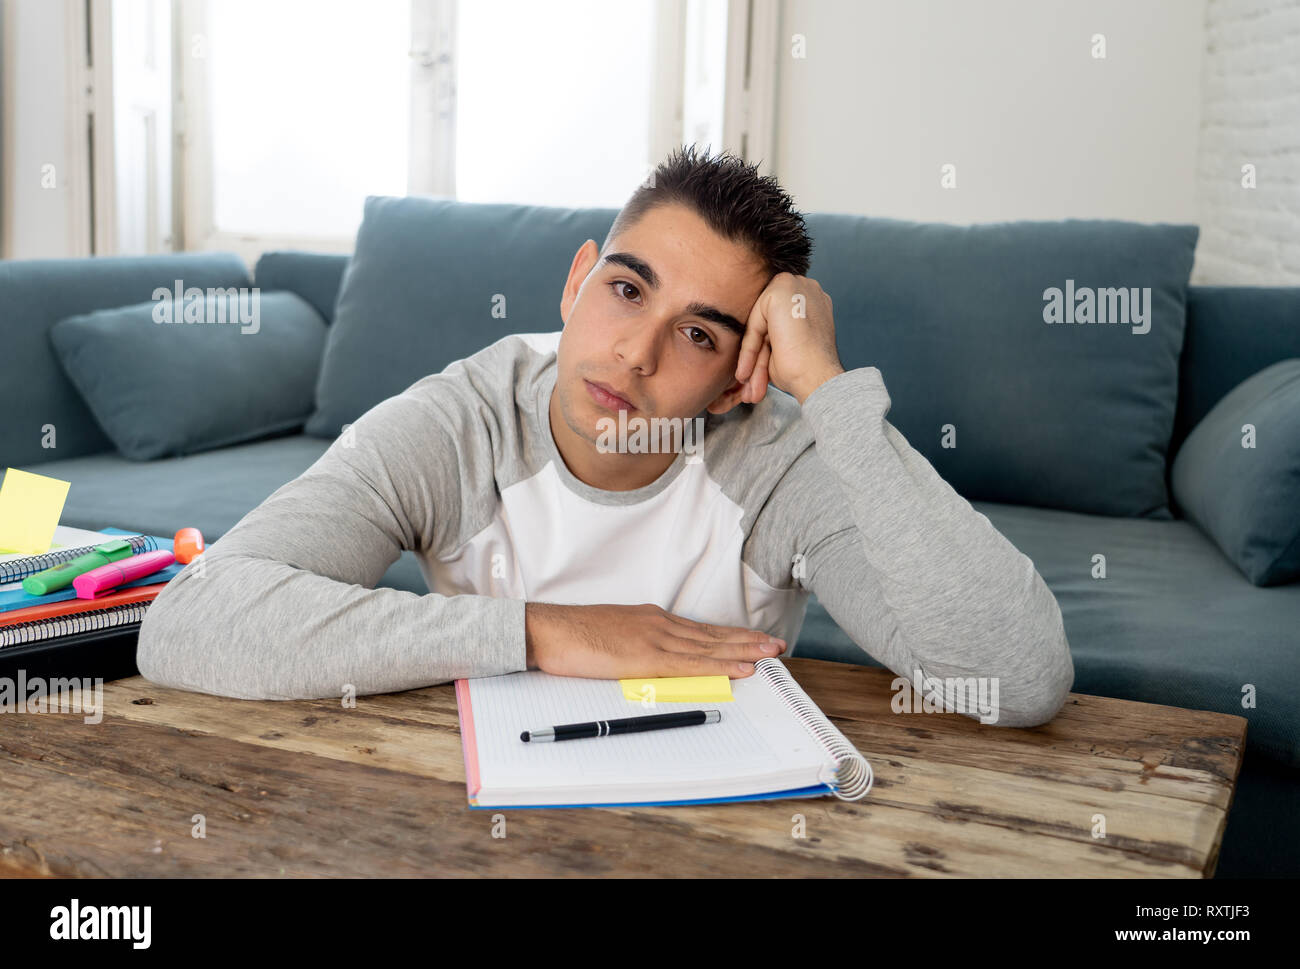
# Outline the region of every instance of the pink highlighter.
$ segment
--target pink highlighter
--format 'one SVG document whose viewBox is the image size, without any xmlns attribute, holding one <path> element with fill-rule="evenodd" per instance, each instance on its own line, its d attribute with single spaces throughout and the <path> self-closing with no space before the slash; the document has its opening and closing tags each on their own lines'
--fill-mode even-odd
<svg viewBox="0 0 1300 969">
<path fill-rule="evenodd" d="M 172 551 L 161 550 L 128 557 L 88 571 L 74 578 L 72 583 L 79 598 L 92 599 L 108 593 L 118 586 L 166 568 L 176 561 Z"/>
</svg>

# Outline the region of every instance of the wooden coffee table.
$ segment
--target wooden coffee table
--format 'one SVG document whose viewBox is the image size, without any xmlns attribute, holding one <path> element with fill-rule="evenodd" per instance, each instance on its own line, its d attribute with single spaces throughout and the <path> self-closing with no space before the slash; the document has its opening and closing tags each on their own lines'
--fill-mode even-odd
<svg viewBox="0 0 1300 969">
<path fill-rule="evenodd" d="M 359 699 L 351 710 L 337 701 L 243 701 L 161 688 L 139 677 L 105 683 L 103 722 L 87 725 L 82 714 L 0 714 L 0 874 L 43 876 L 240 876 L 671 875 L 1208 877 L 1213 873 L 1244 747 L 1246 720 L 1236 716 L 1074 694 L 1051 724 L 1027 730 L 985 725 L 960 714 L 894 714 L 890 708 L 892 672 L 794 657 L 786 663 L 805 690 L 872 763 L 876 782 L 865 800 L 851 803 L 832 798 L 656 808 L 468 810 L 456 705 L 452 685 Z M 806 838 L 793 837 L 795 815 L 803 815 Z M 207 837 L 193 837 L 199 814 Z"/>
</svg>

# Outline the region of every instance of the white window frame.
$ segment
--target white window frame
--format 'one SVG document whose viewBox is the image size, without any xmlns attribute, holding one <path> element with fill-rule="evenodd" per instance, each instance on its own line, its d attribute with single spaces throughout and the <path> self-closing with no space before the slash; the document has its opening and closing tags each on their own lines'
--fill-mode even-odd
<svg viewBox="0 0 1300 969">
<path fill-rule="evenodd" d="M 173 109 L 178 197 L 174 209 L 180 215 L 177 233 L 181 249 L 236 252 L 251 268 L 262 253 L 277 250 L 295 250 L 327 253 L 352 253 L 355 242 L 354 234 L 336 236 L 293 233 L 240 233 L 219 230 L 214 226 L 211 116 L 207 77 L 202 59 L 191 56 L 194 37 L 207 37 L 207 3 L 202 0 L 173 0 L 175 32 L 173 66 Z M 456 0 L 412 0 L 414 23 L 440 25 L 446 12 L 434 8 L 454 7 Z M 413 59 L 420 54 L 419 44 L 413 43 L 408 55 Z"/>
<path fill-rule="evenodd" d="M 411 0 L 411 76 L 407 194 L 454 198 L 456 194 L 455 170 L 457 105 L 456 86 L 458 0 Z"/>
<path fill-rule="evenodd" d="M 775 133 L 780 58 L 782 53 L 780 0 L 730 0 L 723 138 L 726 146 L 747 161 L 762 160 L 757 169 L 762 175 L 774 175 Z"/>
<path fill-rule="evenodd" d="M 757 161 L 760 174 L 774 174 L 775 134 L 781 42 L 781 0 L 719 0 L 727 3 L 721 144 L 714 151 L 727 150 L 749 162 Z M 660 0 L 655 119 L 651 143 L 655 163 L 682 142 L 687 18 L 686 0 Z"/>
<path fill-rule="evenodd" d="M 654 75 L 650 116 L 649 157 L 645 162 L 646 177 L 660 161 L 682 142 L 685 60 L 686 0 L 658 0 L 656 6 L 655 51 L 652 63 Z"/>
<path fill-rule="evenodd" d="M 114 254 L 116 195 L 114 183 L 111 24 L 111 0 L 92 0 L 88 3 L 64 1 L 63 68 L 66 80 L 66 102 L 61 120 L 64 127 L 64 157 L 58 160 L 58 177 L 67 188 L 66 219 L 66 243 L 63 254 L 67 258 Z M 16 78 L 8 67 L 5 88 L 5 152 L 11 160 L 15 149 L 13 125 Z M 15 44 L 12 2 L 6 4 L 5 45 Z M 11 193 L 5 208 L 5 232 L 10 233 L 13 209 Z M 12 171 L 6 163 L 5 192 L 13 193 Z M 4 240 L 4 253 L 12 252 L 12 237 Z M 6 66 L 13 60 L 5 57 Z"/>
<path fill-rule="evenodd" d="M 354 236 L 317 236 L 289 233 L 236 233 L 216 231 L 212 219 L 211 118 L 202 61 L 189 55 L 194 36 L 207 36 L 205 0 L 173 0 L 175 39 L 173 66 L 177 234 L 180 249 L 235 251 L 251 265 L 261 253 L 277 249 L 348 253 L 354 249 Z M 412 35 L 409 53 L 412 62 L 411 129 L 408 175 L 408 193 L 455 198 L 456 62 L 456 0 L 412 0 Z M 762 159 L 760 172 L 772 173 L 779 45 L 780 0 L 728 0 L 728 17 L 723 146 L 744 158 Z M 646 159 L 646 173 L 682 142 L 686 0 L 659 0 L 656 6 L 653 96 L 650 115 L 650 158 Z"/>
<path fill-rule="evenodd" d="M 113 66 L 113 31 L 112 0 L 89 0 L 89 25 L 82 16 L 70 16 L 72 42 L 76 47 L 74 60 L 70 51 L 70 67 L 73 77 L 82 81 L 73 91 L 73 100 L 79 108 L 68 113 L 69 145 L 88 145 L 93 152 L 93 158 L 79 150 L 74 153 L 73 162 L 77 167 L 77 184 L 90 187 L 93 204 L 74 204 L 74 219 L 86 219 L 93 209 L 93 233 L 90 225 L 81 226 L 78 238 L 93 238 L 93 253 L 99 255 L 117 254 L 117 226 L 116 150 L 114 141 Z M 91 65 L 85 63 L 85 32 L 89 28 Z M 88 119 L 93 123 L 93 133 L 87 141 L 86 126 Z"/>
</svg>

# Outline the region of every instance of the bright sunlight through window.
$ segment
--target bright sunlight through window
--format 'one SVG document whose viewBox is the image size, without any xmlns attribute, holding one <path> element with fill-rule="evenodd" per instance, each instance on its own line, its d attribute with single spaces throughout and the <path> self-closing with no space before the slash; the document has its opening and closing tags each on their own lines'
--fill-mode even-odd
<svg viewBox="0 0 1300 969">
<path fill-rule="evenodd" d="M 360 223 L 365 195 L 406 195 L 410 83 L 410 0 L 312 0 L 221 0 L 207 5 L 208 38 L 204 55 L 209 62 L 214 228 L 221 232 L 332 237 L 353 236 Z"/>
<path fill-rule="evenodd" d="M 458 7 L 457 149 L 456 154 L 457 198 L 475 202 L 517 202 L 561 206 L 620 206 L 648 174 L 655 17 L 652 0 L 569 0 L 538 3 L 533 0 L 473 0 Z"/>
</svg>

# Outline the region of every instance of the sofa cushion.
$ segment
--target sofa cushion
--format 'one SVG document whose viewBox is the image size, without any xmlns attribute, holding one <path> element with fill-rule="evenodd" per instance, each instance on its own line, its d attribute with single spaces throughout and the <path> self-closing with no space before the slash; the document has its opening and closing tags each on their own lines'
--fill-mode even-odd
<svg viewBox="0 0 1300 969">
<path fill-rule="evenodd" d="M 220 294 L 206 299 L 173 298 L 169 289 L 167 298 L 65 318 L 50 329 L 50 337 L 63 367 L 122 456 L 139 461 L 195 453 L 301 427 L 313 408 L 315 379 L 326 332 L 324 320 L 303 298 L 288 292 Z"/>
<path fill-rule="evenodd" d="M 1300 356 L 1300 287 L 1188 286 L 1187 326 L 1180 366 L 1179 402 L 1171 453 L 1174 457 L 1182 441 L 1224 395 L 1250 376 L 1279 361 Z"/>
<path fill-rule="evenodd" d="M 263 440 L 190 456 L 138 463 L 110 453 L 51 462 L 24 468 L 71 482 L 60 523 L 92 529 L 108 526 L 170 537 L 181 527 L 196 526 L 211 545 L 279 487 L 306 471 L 328 449 L 329 441 L 300 434 Z M 420 594 L 429 592 L 414 553 L 407 551 L 394 563 L 378 584 Z"/>
<path fill-rule="evenodd" d="M 613 209 L 577 209 L 509 204 L 466 203 L 422 197 L 371 197 L 367 198 L 353 256 L 344 274 L 316 388 L 316 409 L 304 428 L 307 433 L 331 438 L 375 404 L 406 389 L 413 382 L 512 333 L 555 331 L 561 324 L 558 304 L 575 251 L 589 238 L 602 243 L 617 211 Z"/>
<path fill-rule="evenodd" d="M 157 287 L 172 288 L 179 279 L 184 287 L 243 287 L 251 284 L 247 269 L 239 257 L 231 253 L 188 253 L 153 256 L 0 261 L 0 332 L 5 340 L 0 362 L 0 452 L 5 463 L 14 466 L 113 450 L 113 445 L 60 365 L 49 338 L 50 327 L 68 316 L 149 300 Z"/>
<path fill-rule="evenodd" d="M 889 419 L 959 493 L 971 500 L 1024 504 L 1114 516 L 1169 518 L 1165 461 L 1177 404 L 1179 354 L 1183 341 L 1186 289 L 1198 231 L 1193 225 L 1152 225 L 1103 220 L 947 225 L 813 213 L 806 219 L 816 243 L 810 272 L 832 296 L 840 357 L 845 367 L 878 366 L 893 401 Z M 1140 298 L 1124 307 L 1117 289 Z M 1129 322 L 1097 322 L 1101 313 Z"/>
<path fill-rule="evenodd" d="M 313 306 L 327 324 L 332 322 L 342 277 L 350 258 L 347 254 L 318 253 L 285 250 L 266 252 L 259 257 L 254 270 L 254 284 L 263 291 L 285 290 L 296 293 Z"/>
<path fill-rule="evenodd" d="M 1059 602 L 1075 668 L 1074 692 L 1234 714 L 1248 719 L 1248 758 L 1257 755 L 1300 769 L 1300 692 L 1293 689 L 1298 661 L 1296 629 L 1300 629 L 1300 583 L 1266 589 L 1253 586 L 1192 522 L 1108 518 L 1023 506 L 978 502 L 972 505 L 1031 559 Z M 874 665 L 813 598 L 792 655 Z M 1094 555 L 1105 555 L 1105 578 L 1094 578 Z M 1247 690 L 1256 698 L 1252 706 L 1242 705 Z"/>
<path fill-rule="evenodd" d="M 1300 358 L 1277 362 L 1247 379 L 1223 397 L 1190 434 L 1177 455 L 1172 470 L 1173 494 L 1189 519 L 1197 523 L 1255 586 L 1272 586 L 1300 579 Z"/>
</svg>

